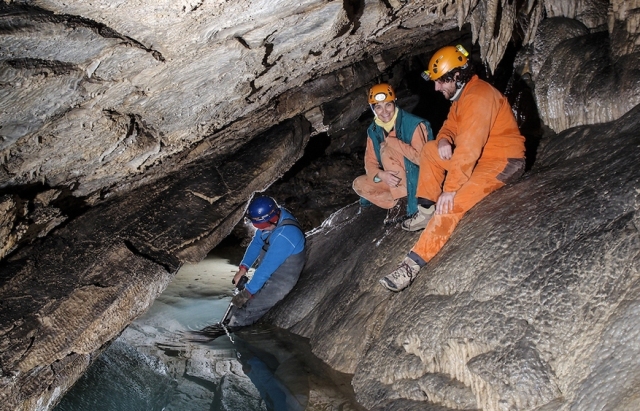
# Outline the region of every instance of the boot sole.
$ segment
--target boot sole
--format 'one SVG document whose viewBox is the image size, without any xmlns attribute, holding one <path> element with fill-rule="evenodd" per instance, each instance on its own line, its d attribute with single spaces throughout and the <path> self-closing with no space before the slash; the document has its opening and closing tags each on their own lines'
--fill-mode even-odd
<svg viewBox="0 0 640 411">
<path fill-rule="evenodd" d="M 379 282 L 382 286 L 391 291 L 396 292 L 398 292 L 402 290 L 400 290 L 396 288 L 392 288 L 392 287 L 389 283 L 385 278 L 381 279 L 380 278 Z"/>
<path fill-rule="evenodd" d="M 405 225 L 403 225 L 401 226 L 403 230 L 411 232 L 419 231 L 425 229 L 427 224 L 423 225 L 425 226 L 411 227 L 405 227 Z"/>
</svg>

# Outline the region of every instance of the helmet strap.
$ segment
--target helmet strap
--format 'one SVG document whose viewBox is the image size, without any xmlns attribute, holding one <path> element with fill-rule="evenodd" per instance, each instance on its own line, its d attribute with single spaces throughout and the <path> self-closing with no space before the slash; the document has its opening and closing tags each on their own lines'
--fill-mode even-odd
<svg viewBox="0 0 640 411">
<path fill-rule="evenodd" d="M 462 92 L 466 83 L 462 83 L 458 81 L 456 81 L 457 92 L 456 90 L 456 92 L 449 100 L 453 102 L 457 100 Z M 457 85 L 460 84 L 460 86 Z"/>
<path fill-rule="evenodd" d="M 394 114 L 392 117 L 388 122 L 383 122 L 377 115 L 374 119 L 374 123 L 379 126 L 381 127 L 388 133 L 394 128 L 398 113 L 399 109 L 396 105 Z"/>
</svg>

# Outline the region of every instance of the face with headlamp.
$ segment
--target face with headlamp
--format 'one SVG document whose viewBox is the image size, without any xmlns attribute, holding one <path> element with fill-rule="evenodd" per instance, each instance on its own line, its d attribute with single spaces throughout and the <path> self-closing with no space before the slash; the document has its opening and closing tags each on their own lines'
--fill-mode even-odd
<svg viewBox="0 0 640 411">
<path fill-rule="evenodd" d="M 376 117 L 377 117 L 383 122 L 387 123 L 393 118 L 396 108 L 396 103 L 395 105 L 396 97 L 395 92 L 389 84 L 385 83 L 381 83 L 371 87 L 369 94 L 369 103 Z"/>
<path fill-rule="evenodd" d="M 428 69 L 422 73 L 422 77 L 426 80 L 432 80 L 435 84 L 435 90 L 442 93 L 445 98 L 449 100 L 456 99 L 465 83 L 470 79 L 473 72 L 473 67 L 469 64 L 468 57 L 469 53 L 460 45 L 454 46 L 446 46 L 437 51 L 432 57 L 429 63 Z"/>
<path fill-rule="evenodd" d="M 395 110 L 395 102 L 384 102 L 382 103 L 378 103 L 373 106 L 374 114 L 382 121 L 386 123 L 392 120 Z"/>
</svg>

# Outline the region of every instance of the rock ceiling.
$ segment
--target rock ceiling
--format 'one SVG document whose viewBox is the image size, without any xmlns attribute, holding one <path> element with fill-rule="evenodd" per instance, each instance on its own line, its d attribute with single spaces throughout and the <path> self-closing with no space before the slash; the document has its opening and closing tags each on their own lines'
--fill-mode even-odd
<svg viewBox="0 0 640 411">
<path fill-rule="evenodd" d="M 323 105 L 353 92 L 361 112 L 363 90 L 403 57 L 426 54 L 454 38 L 460 28 L 469 29 L 489 70 L 495 70 L 511 39 L 529 46 L 538 61 L 549 53 L 549 38 L 535 44 L 535 34 L 542 17 L 573 17 L 588 31 L 608 31 L 615 43 L 605 52 L 625 56 L 637 50 L 637 13 L 628 2 L 616 0 L 610 4 L 601 0 L 552 1 L 462 0 L 420 2 L 392 0 L 380 1 L 258 1 L 212 2 L 202 1 L 6 1 L 0 4 L 0 91 L 2 95 L 0 117 L 0 185 L 7 194 L 17 194 L 21 188 L 56 189 L 45 196 L 72 195 L 88 206 L 153 181 L 204 157 L 213 159 L 229 153 L 271 127 L 298 115 L 306 116 L 316 132 L 333 131 L 332 119 L 324 115 Z M 3 254 L 14 248 L 28 229 L 24 211 L 3 224 L 14 236 L 6 240 Z M 629 110 L 629 105 L 592 118 L 581 118 L 579 124 L 611 120 Z M 562 117 L 562 111 L 540 98 L 547 117 Z M 33 194 L 29 199 L 3 198 L 4 209 L 20 208 L 20 200 L 34 202 Z M 548 97 L 556 101 L 570 100 L 573 96 L 553 90 Z M 61 220 L 50 211 L 44 233 Z M 559 119 L 555 131 L 577 124 Z"/>
</svg>

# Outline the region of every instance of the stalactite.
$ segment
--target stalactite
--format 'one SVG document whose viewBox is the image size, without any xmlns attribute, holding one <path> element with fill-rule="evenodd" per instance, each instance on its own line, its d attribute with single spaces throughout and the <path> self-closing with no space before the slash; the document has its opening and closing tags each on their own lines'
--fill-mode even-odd
<svg viewBox="0 0 640 411">
<path fill-rule="evenodd" d="M 507 0 L 461 0 L 456 3 L 457 19 L 460 28 L 465 23 L 471 24 L 472 41 L 479 44 L 483 63 L 487 65 L 490 71 L 493 72 L 502 58 L 509 42 L 512 38 L 514 28 L 517 22 L 524 32 L 524 45 L 532 43 L 538 25 L 542 18 L 544 10 L 544 2 L 537 0 L 530 0 L 525 4 Z"/>
<path fill-rule="evenodd" d="M 577 4 L 580 0 L 571 1 L 561 0 L 545 0 L 544 5 L 547 17 L 562 17 L 575 18 L 576 14 Z"/>
<path fill-rule="evenodd" d="M 611 9 L 609 17 L 608 27 L 612 42 L 612 54 L 617 57 L 634 53 L 640 50 L 640 0 L 624 1 L 626 0 L 613 0 L 611 3 Z"/>
<path fill-rule="evenodd" d="M 532 44 L 534 40 L 536 31 L 537 31 L 539 24 L 542 19 L 544 9 L 541 3 L 535 0 L 530 0 L 529 4 L 526 11 L 526 15 L 529 16 L 527 27 L 523 41 L 524 45 Z"/>
<path fill-rule="evenodd" d="M 478 5 L 478 0 L 461 0 L 457 2 L 458 20 L 458 25 L 460 29 L 465 22 L 466 18 L 468 17 L 470 12 Z"/>
</svg>

